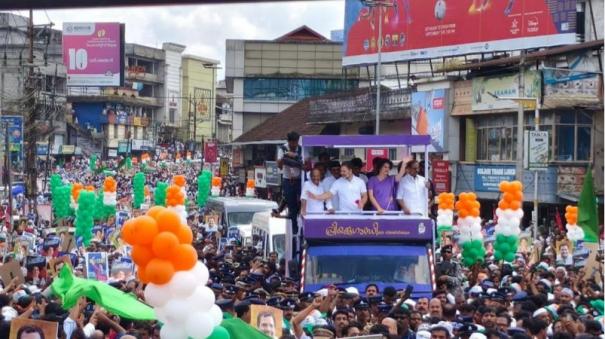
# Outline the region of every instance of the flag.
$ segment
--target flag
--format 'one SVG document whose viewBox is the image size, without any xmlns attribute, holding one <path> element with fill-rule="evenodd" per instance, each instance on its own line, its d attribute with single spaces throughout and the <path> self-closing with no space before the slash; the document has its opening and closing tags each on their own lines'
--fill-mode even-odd
<svg viewBox="0 0 605 339">
<path fill-rule="evenodd" d="M 578 225 L 583 229 L 585 236 L 584 241 L 588 243 L 598 243 L 599 239 L 598 216 L 598 212 L 595 193 L 594 193 L 592 173 L 592 169 L 589 168 L 584 179 L 582 191 L 579 198 L 578 205 Z"/>
<path fill-rule="evenodd" d="M 74 276 L 71 269 L 68 265 L 64 265 L 59 274 L 54 280 L 51 286 L 54 293 L 60 297 L 64 308 L 69 309 L 76 305 L 79 298 L 83 296 L 92 300 L 97 304 L 101 306 L 114 315 L 133 320 L 156 320 L 155 313 L 151 307 L 139 301 L 132 295 L 121 291 L 105 283 L 94 280 L 85 279 Z"/>
<path fill-rule="evenodd" d="M 238 318 L 233 318 L 231 319 L 224 319 L 221 324 L 229 333 L 231 339 L 268 339 L 269 337 L 248 324 Z"/>
</svg>

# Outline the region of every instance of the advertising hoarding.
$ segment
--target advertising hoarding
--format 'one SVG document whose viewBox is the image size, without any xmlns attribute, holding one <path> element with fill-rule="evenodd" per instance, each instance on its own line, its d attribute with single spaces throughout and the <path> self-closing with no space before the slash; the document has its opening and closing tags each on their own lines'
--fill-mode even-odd
<svg viewBox="0 0 605 339">
<path fill-rule="evenodd" d="M 67 86 L 122 86 L 124 82 L 124 26 L 119 23 L 63 23 L 63 60 L 67 70 Z"/>
<path fill-rule="evenodd" d="M 444 146 L 445 120 L 447 105 L 447 90 L 443 89 L 436 89 L 438 90 L 416 92 L 412 93 L 412 106 L 411 110 L 412 122 L 412 135 L 431 135 L 431 145 L 429 145 L 429 152 L 441 152 L 445 151 Z M 424 147 L 413 146 L 412 151 L 417 152 L 424 151 Z"/>
<path fill-rule="evenodd" d="M 526 131 L 527 135 L 528 144 L 528 148 L 526 153 L 528 158 L 527 167 L 530 170 L 546 170 L 548 166 L 549 154 L 549 135 L 548 131 Z"/>
<path fill-rule="evenodd" d="M 469 0 L 464 2 L 447 0 L 425 1 L 401 0 L 391 0 L 392 6 L 382 6 L 382 58 L 382 62 L 445 57 L 459 55 L 534 48 L 538 47 L 571 44 L 576 42 L 576 0 Z M 380 7 L 368 7 L 358 0 L 347 0 L 345 7 L 345 25 L 343 66 L 377 62 Z"/>
</svg>

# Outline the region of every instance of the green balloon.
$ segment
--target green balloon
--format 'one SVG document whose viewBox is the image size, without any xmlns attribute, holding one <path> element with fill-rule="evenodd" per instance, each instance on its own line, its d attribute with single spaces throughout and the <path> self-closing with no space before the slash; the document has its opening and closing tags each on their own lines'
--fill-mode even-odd
<svg viewBox="0 0 605 339">
<path fill-rule="evenodd" d="M 134 175 L 133 180 L 133 187 L 134 195 L 133 204 L 135 209 L 140 209 L 141 205 L 143 204 L 145 199 L 144 194 L 145 176 L 142 172 L 138 172 Z"/>
<path fill-rule="evenodd" d="M 508 262 L 513 262 L 515 258 L 515 252 L 510 252 L 505 254 L 503 259 Z"/>
<path fill-rule="evenodd" d="M 166 206 L 166 191 L 169 185 L 165 182 L 160 182 L 162 181 L 158 182 L 154 191 L 154 201 L 155 205 L 162 206 Z"/>
<path fill-rule="evenodd" d="M 230 334 L 224 327 L 220 326 L 216 326 L 213 330 L 211 334 L 207 339 L 230 339 Z"/>
</svg>

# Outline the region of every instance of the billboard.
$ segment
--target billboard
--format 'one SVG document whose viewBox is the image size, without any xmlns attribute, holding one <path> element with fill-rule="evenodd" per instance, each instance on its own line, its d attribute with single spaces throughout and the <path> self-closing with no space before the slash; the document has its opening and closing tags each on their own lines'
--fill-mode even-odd
<svg viewBox="0 0 605 339">
<path fill-rule="evenodd" d="M 63 60 L 67 70 L 67 86 L 122 86 L 124 82 L 124 26 L 118 23 L 63 23 Z"/>
<path fill-rule="evenodd" d="M 412 135 L 431 135 L 431 143 L 429 146 L 429 152 L 441 152 L 445 151 L 444 145 L 445 131 L 445 121 L 447 106 L 447 95 L 448 91 L 444 89 L 438 89 L 430 91 L 422 91 L 412 93 L 411 105 L 412 127 Z M 420 146 L 413 146 L 412 151 L 417 152 L 424 151 L 424 147 Z"/>
<path fill-rule="evenodd" d="M 508 75 L 501 75 L 486 77 L 477 77 L 472 80 L 472 111 L 499 110 L 515 110 L 519 107 L 519 103 L 511 100 L 496 99 L 493 95 L 500 97 L 516 97 L 541 98 L 541 74 L 537 71 L 524 71 L 524 94 L 519 94 L 519 73 Z"/>
<path fill-rule="evenodd" d="M 382 62 L 445 57 L 459 55 L 560 45 L 576 43 L 576 0 L 478 0 L 456 1 L 439 0 L 433 1 L 409 0 L 391 0 L 392 6 L 382 6 Z M 377 56 L 380 7 L 365 7 L 360 0 L 346 0 L 343 66 L 368 63 L 376 63 Z"/>
<path fill-rule="evenodd" d="M 11 160 L 13 164 L 22 167 L 23 153 L 23 116 L 2 115 L 0 118 L 0 146 L 0 155 L 3 157 L 5 150 L 5 133 L 8 132 L 8 136 L 9 150 L 11 154 Z"/>
</svg>

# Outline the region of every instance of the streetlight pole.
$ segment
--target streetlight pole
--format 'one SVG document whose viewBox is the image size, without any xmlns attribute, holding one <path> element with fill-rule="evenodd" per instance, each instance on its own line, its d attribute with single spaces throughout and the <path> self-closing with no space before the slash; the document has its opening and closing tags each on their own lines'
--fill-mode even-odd
<svg viewBox="0 0 605 339">
<path fill-rule="evenodd" d="M 376 86 L 375 129 L 375 134 L 378 135 L 380 134 L 380 130 L 381 92 L 381 77 L 382 55 L 383 35 L 382 37 L 383 15 L 383 8 L 388 7 L 392 7 L 395 5 L 388 0 L 363 0 L 363 4 L 368 7 L 372 7 L 378 9 L 379 14 L 378 31 L 378 37 L 377 41 L 378 49 L 377 61 L 376 70 Z"/>
</svg>

